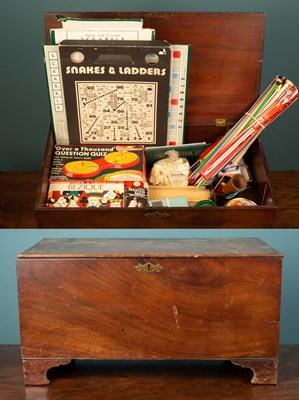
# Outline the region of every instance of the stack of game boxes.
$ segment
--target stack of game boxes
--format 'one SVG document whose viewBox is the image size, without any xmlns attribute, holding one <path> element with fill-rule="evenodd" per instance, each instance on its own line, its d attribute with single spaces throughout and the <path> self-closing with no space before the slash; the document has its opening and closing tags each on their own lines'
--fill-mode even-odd
<svg viewBox="0 0 299 400">
<path fill-rule="evenodd" d="M 143 20 L 112 19 L 108 20 L 87 20 L 59 17 L 63 27 L 51 30 L 51 44 L 44 45 L 44 53 L 54 132 L 56 141 L 49 180 L 47 207 L 143 207 L 147 206 L 148 192 L 145 153 L 145 147 L 174 145 L 183 143 L 184 111 L 186 96 L 189 45 L 171 45 L 165 41 L 155 39 L 155 30 L 143 27 Z"/>
</svg>

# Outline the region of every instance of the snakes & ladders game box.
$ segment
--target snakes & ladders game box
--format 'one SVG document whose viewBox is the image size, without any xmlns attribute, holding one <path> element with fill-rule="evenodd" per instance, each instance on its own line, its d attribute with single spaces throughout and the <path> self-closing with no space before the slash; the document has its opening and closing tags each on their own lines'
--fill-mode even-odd
<svg viewBox="0 0 299 400">
<path fill-rule="evenodd" d="M 165 145 L 167 140 L 168 108 L 171 52 L 169 42 L 157 40 L 147 41 L 127 41 L 65 40 L 57 45 L 45 45 L 44 50 L 54 129 L 57 144 L 93 144 L 97 143 L 106 144 L 120 143 L 148 145 Z"/>
</svg>

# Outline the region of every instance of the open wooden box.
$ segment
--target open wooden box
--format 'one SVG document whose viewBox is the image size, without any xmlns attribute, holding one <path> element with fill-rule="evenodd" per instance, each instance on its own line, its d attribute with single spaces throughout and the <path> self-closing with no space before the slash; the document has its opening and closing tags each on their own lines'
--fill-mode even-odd
<svg viewBox="0 0 299 400">
<path fill-rule="evenodd" d="M 45 13 L 46 43 L 49 43 L 49 33 L 51 28 L 60 27 L 61 22 L 56 19 L 57 14 L 74 17 L 99 18 L 142 18 L 144 27 L 155 28 L 157 39 L 166 40 L 172 43 L 187 43 L 191 45 L 191 49 L 185 134 L 185 143 L 202 142 L 214 142 L 239 120 L 258 97 L 262 63 L 265 17 L 264 13 L 210 13 L 176 12 L 79 12 Z M 43 228 L 149 228 L 153 229 L 176 228 L 272 228 L 277 210 L 261 139 L 257 139 L 247 152 L 244 158 L 252 177 L 251 187 L 242 195 L 253 200 L 258 206 L 242 207 L 189 207 L 133 209 L 124 208 L 106 209 L 45 208 L 48 185 L 48 180 L 53 149 L 55 142 L 53 131 L 50 129 L 35 210 L 38 227 Z"/>
</svg>

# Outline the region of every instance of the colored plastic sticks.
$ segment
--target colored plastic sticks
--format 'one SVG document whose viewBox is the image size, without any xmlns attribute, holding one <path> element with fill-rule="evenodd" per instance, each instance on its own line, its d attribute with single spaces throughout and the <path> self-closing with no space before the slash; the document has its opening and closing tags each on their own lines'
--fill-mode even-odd
<svg viewBox="0 0 299 400">
<path fill-rule="evenodd" d="M 240 160 L 254 141 L 265 128 L 291 105 L 294 101 L 298 99 L 298 90 L 290 80 L 278 75 L 255 102 L 252 106 L 236 124 L 224 135 L 203 153 L 197 163 L 192 166 L 192 171 L 189 177 L 189 183 L 196 186 L 198 188 L 210 181 L 231 161 L 236 162 Z"/>
</svg>

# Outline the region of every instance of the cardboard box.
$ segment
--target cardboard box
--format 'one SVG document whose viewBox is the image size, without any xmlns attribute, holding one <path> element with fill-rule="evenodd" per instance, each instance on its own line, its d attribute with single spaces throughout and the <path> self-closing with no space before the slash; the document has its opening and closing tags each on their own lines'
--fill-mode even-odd
<svg viewBox="0 0 299 400">
<path fill-rule="evenodd" d="M 114 181 L 146 181 L 146 176 L 144 150 L 143 146 L 126 146 L 104 145 L 55 145 L 54 147 L 49 180 L 59 180 L 80 179 L 101 181 L 105 182 Z"/>
<path fill-rule="evenodd" d="M 193 206 L 197 202 L 202 200 L 206 200 L 211 198 L 211 192 L 208 188 L 204 187 L 200 188 L 200 189 L 196 191 L 194 186 L 159 186 L 149 185 L 149 201 L 156 201 L 165 198 L 183 196 L 185 196 L 190 206 Z"/>
<path fill-rule="evenodd" d="M 103 182 L 91 181 L 64 180 L 62 181 L 50 181 L 47 198 L 46 207 L 57 208 L 57 207 L 66 208 L 91 208 L 114 207 L 124 207 L 124 183 Z"/>
</svg>

